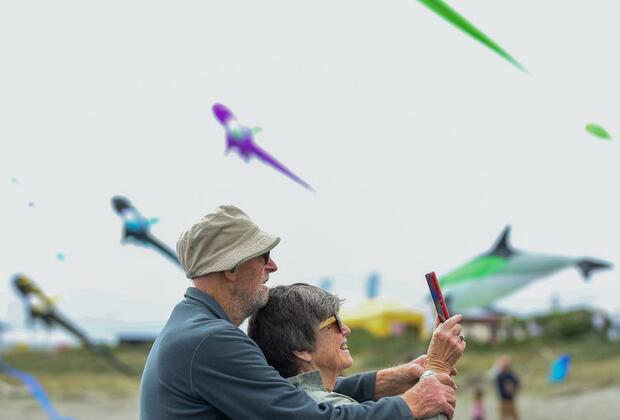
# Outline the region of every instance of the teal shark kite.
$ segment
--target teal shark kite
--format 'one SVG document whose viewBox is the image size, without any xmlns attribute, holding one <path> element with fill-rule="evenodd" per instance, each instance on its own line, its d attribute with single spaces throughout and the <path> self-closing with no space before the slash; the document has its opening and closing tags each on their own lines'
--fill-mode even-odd
<svg viewBox="0 0 620 420">
<path fill-rule="evenodd" d="M 514 58 L 491 39 L 461 15 L 442 0 L 418 0 L 438 15 L 446 20 L 456 27 L 480 42 L 509 62 L 524 73 L 528 71 Z"/>
<path fill-rule="evenodd" d="M 587 281 L 593 271 L 612 268 L 611 264 L 605 261 L 584 257 L 570 257 L 526 252 L 513 249 L 509 242 L 510 226 L 506 226 L 493 247 L 486 253 L 475 258 L 469 262 L 440 278 L 440 285 L 449 307 L 451 313 L 461 312 L 470 308 L 490 308 L 495 301 L 524 287 L 531 283 L 569 267 L 577 267 Z"/>
</svg>

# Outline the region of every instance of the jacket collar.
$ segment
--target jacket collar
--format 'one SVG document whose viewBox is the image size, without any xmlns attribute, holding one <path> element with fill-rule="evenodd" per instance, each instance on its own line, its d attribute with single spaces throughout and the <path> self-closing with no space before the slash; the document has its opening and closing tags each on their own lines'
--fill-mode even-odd
<svg viewBox="0 0 620 420">
<path fill-rule="evenodd" d="M 223 319 L 227 321 L 232 324 L 232 322 L 227 315 L 222 307 L 212 296 L 207 293 L 200 290 L 194 287 L 188 287 L 184 296 L 189 303 L 198 303 L 203 305 L 219 319 Z"/>
<path fill-rule="evenodd" d="M 285 378 L 294 385 L 298 387 L 302 387 L 306 389 L 325 391 L 328 392 L 324 385 L 320 371 L 318 369 L 313 371 L 302 373 L 292 377 Z"/>
</svg>

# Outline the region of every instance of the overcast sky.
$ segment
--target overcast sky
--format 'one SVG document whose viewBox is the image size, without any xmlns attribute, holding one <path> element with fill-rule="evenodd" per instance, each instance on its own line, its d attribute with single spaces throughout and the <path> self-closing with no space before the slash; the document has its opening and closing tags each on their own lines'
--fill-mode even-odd
<svg viewBox="0 0 620 420">
<path fill-rule="evenodd" d="M 520 249 L 572 256 L 588 255 L 620 264 L 619 144 L 594 138 L 583 129 L 590 122 L 601 124 L 613 135 L 620 136 L 619 5 L 617 1 L 453 0 L 449 2 L 529 69 L 526 75 L 413 0 L 213 1 L 122 1 L 98 2 L 70 1 L 6 2 L 0 3 L 0 194 L 2 205 L 0 224 L 0 319 L 17 321 L 23 314 L 9 281 L 16 272 L 26 273 L 50 294 L 60 296 L 60 310 L 73 318 L 147 322 L 164 320 L 190 283 L 179 269 L 153 250 L 120 244 L 121 224 L 109 205 L 112 195 L 126 195 L 146 216 L 161 218 L 151 231 L 173 248 L 181 231 L 220 204 L 235 203 L 265 229 L 283 238 L 272 254 L 280 268 L 270 279 L 272 285 L 302 281 L 317 284 L 323 276 L 334 276 L 334 289 L 351 304 L 364 299 L 366 275 L 376 269 L 382 276 L 381 294 L 414 306 L 427 293 L 423 275 L 430 270 L 443 274 L 489 248 L 506 224 L 513 225 L 513 244 Z M 575 269 L 568 269 L 498 303 L 514 312 L 546 309 L 554 292 L 563 304 L 593 303 L 609 310 L 617 309 L 620 291 L 617 270 L 596 274 L 590 283 L 583 282 Z M 224 156 L 225 135 L 210 111 L 215 101 L 228 105 L 243 124 L 263 127 L 256 141 L 316 189 L 313 194 L 256 160 L 246 164 L 235 154 Z"/>
</svg>

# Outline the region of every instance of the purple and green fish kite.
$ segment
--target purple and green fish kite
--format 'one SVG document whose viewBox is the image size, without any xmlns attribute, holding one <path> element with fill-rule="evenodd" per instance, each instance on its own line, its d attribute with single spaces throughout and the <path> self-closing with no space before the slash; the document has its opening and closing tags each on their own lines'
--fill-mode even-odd
<svg viewBox="0 0 620 420">
<path fill-rule="evenodd" d="M 256 157 L 268 165 L 274 168 L 309 190 L 314 191 L 311 186 L 258 146 L 254 141 L 254 135 L 261 130 L 257 128 L 251 129 L 240 124 L 232 112 L 225 106 L 221 104 L 215 104 L 213 107 L 213 112 L 215 116 L 220 123 L 226 130 L 226 152 L 228 153 L 231 149 L 235 149 L 240 156 L 247 162 L 253 157 Z"/>
<path fill-rule="evenodd" d="M 437 14 L 449 22 L 486 46 L 515 66 L 520 70 L 526 72 L 527 71 L 519 62 L 481 31 L 442 0 L 418 0 L 423 4 Z"/>
</svg>

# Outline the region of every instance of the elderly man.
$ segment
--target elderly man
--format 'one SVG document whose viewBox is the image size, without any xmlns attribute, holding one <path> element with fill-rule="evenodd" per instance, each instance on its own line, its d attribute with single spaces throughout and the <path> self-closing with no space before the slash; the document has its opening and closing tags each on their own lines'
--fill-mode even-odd
<svg viewBox="0 0 620 420">
<path fill-rule="evenodd" d="M 456 402 L 455 385 L 448 374 L 425 371 L 425 380 L 419 380 L 425 368 L 414 361 L 398 367 L 338 379 L 334 390 L 361 402 L 356 405 L 337 406 L 317 402 L 283 378 L 268 364 L 258 346 L 237 327 L 246 319 L 267 303 L 268 289 L 264 284 L 277 267 L 269 253 L 281 240 L 261 230 L 239 209 L 233 206 L 221 206 L 217 211 L 206 216 L 181 235 L 177 244 L 178 256 L 188 278 L 193 280 L 194 286 L 187 289 L 184 299 L 174 309 L 167 323 L 157 338 L 149 355 L 142 378 L 140 407 L 142 420 L 195 419 L 363 419 L 404 419 L 425 418 L 442 412 L 452 417 Z M 458 324 L 433 334 L 433 354 L 429 351 L 427 366 L 440 366 L 456 354 L 457 360 L 464 348 Z"/>
</svg>

